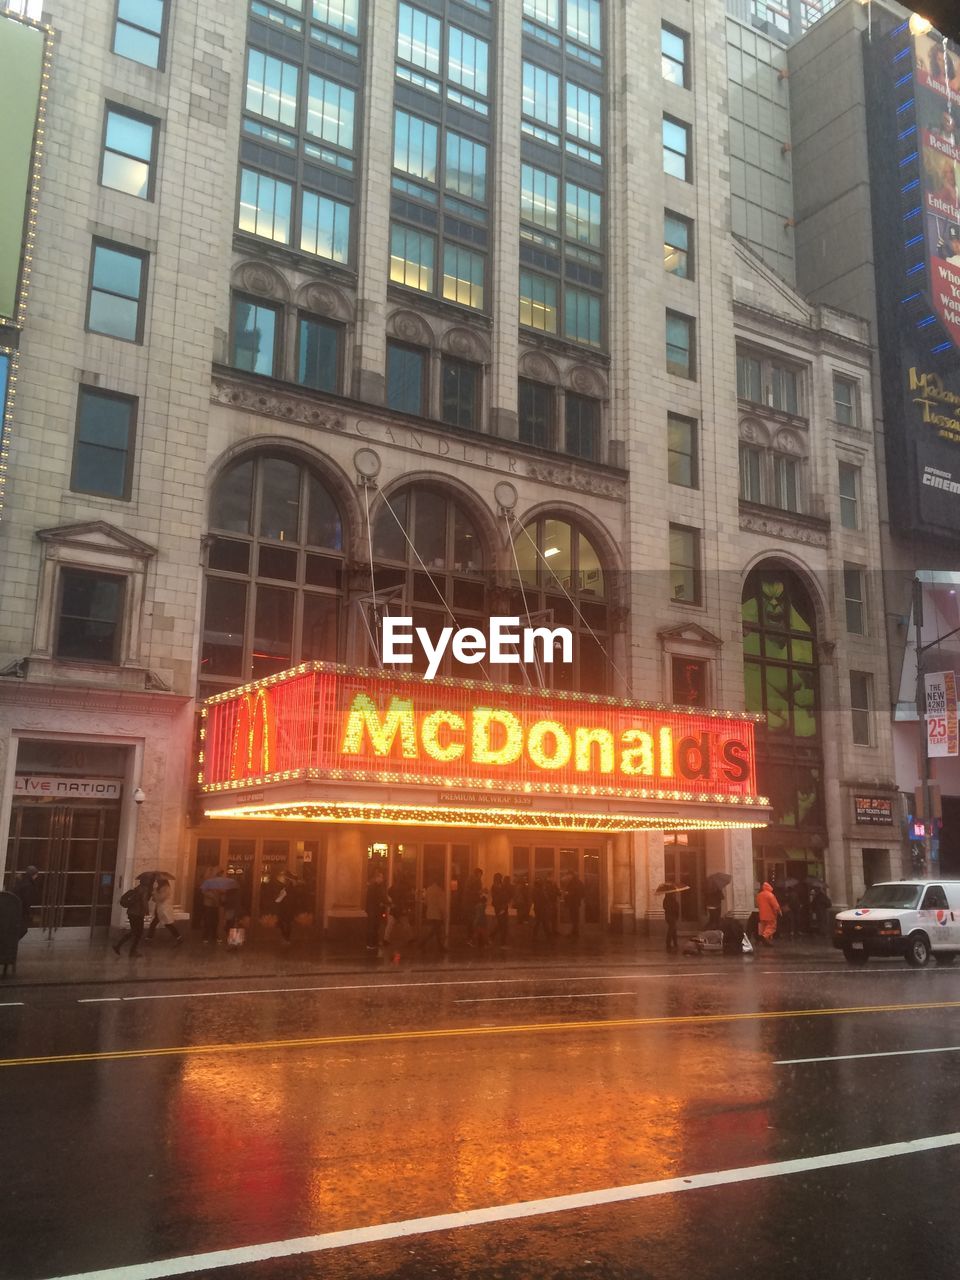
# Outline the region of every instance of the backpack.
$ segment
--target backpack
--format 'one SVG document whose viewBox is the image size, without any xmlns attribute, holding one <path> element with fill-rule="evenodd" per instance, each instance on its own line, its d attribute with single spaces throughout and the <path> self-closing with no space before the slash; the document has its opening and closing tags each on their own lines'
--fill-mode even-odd
<svg viewBox="0 0 960 1280">
<path fill-rule="evenodd" d="M 122 894 L 119 900 L 119 905 L 127 910 L 138 903 L 140 896 L 140 892 L 138 888 L 131 888 Z"/>
</svg>

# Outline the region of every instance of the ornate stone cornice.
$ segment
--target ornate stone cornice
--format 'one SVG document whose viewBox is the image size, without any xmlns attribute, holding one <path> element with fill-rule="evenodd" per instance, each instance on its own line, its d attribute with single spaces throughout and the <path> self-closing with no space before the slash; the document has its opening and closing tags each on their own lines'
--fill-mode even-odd
<svg viewBox="0 0 960 1280">
<path fill-rule="evenodd" d="M 588 494 L 626 501 L 626 482 L 617 477 L 594 473 L 583 467 L 564 461 L 529 460 L 525 463 L 524 472 L 532 479 L 564 488 L 579 494 Z"/>
<path fill-rule="evenodd" d="M 766 536 L 810 546 L 826 548 L 830 526 L 828 521 L 817 518 L 760 506 L 741 501 L 739 523 L 742 531 L 762 534 Z"/>
<path fill-rule="evenodd" d="M 342 431 L 346 425 L 343 417 L 330 407 L 307 397 L 245 383 L 239 380 L 214 375 L 211 382 L 211 397 L 214 402 L 241 409 L 284 421 L 300 423 L 307 426 L 327 428 Z"/>
</svg>

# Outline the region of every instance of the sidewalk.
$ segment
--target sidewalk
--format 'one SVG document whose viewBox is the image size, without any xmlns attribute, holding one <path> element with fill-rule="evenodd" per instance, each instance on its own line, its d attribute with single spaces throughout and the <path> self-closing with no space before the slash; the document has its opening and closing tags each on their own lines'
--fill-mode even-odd
<svg viewBox="0 0 960 1280">
<path fill-rule="evenodd" d="M 176 948 L 161 934 L 152 942 L 144 942 L 140 958 L 116 957 L 106 938 L 88 942 L 45 941 L 35 929 L 20 947 L 16 974 L 0 980 L 0 993 L 25 987 L 67 985 L 112 986 L 123 983 L 282 979 L 350 975 L 467 972 L 494 973 L 499 970 L 581 969 L 669 965 L 682 969 L 742 964 L 741 957 L 710 953 L 694 957 L 665 954 L 662 934 L 653 936 L 600 934 L 573 939 L 561 936 L 552 943 L 532 943 L 524 936 L 503 950 L 488 946 L 480 951 L 455 943 L 443 957 L 405 947 L 399 965 L 391 964 L 389 951 L 380 956 L 368 956 L 361 947 L 340 947 L 307 939 L 282 948 L 276 939 L 252 942 L 237 950 L 202 944 L 195 934 L 186 932 L 184 944 Z M 795 941 L 781 940 L 745 961 L 841 960 L 827 939 L 814 937 Z"/>
</svg>

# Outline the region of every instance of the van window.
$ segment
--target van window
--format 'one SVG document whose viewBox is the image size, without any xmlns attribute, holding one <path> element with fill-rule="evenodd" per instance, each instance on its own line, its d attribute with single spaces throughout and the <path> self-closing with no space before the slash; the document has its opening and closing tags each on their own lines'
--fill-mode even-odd
<svg viewBox="0 0 960 1280">
<path fill-rule="evenodd" d="M 940 885 L 927 887 L 920 910 L 933 910 L 948 909 L 948 901 L 944 890 Z"/>
<path fill-rule="evenodd" d="M 895 909 L 915 909 L 920 899 L 922 886 L 914 884 L 887 883 L 874 885 L 868 888 L 861 899 L 859 905 L 867 907 Z"/>
</svg>

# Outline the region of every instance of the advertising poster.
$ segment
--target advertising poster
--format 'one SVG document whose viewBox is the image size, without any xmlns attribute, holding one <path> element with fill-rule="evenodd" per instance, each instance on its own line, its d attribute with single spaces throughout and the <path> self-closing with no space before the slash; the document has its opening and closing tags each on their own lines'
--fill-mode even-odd
<svg viewBox="0 0 960 1280">
<path fill-rule="evenodd" d="M 927 673 L 924 677 L 926 701 L 927 747 L 929 757 L 941 757 L 958 756 L 958 717 L 956 676 L 953 671 L 934 673 Z"/>
</svg>

